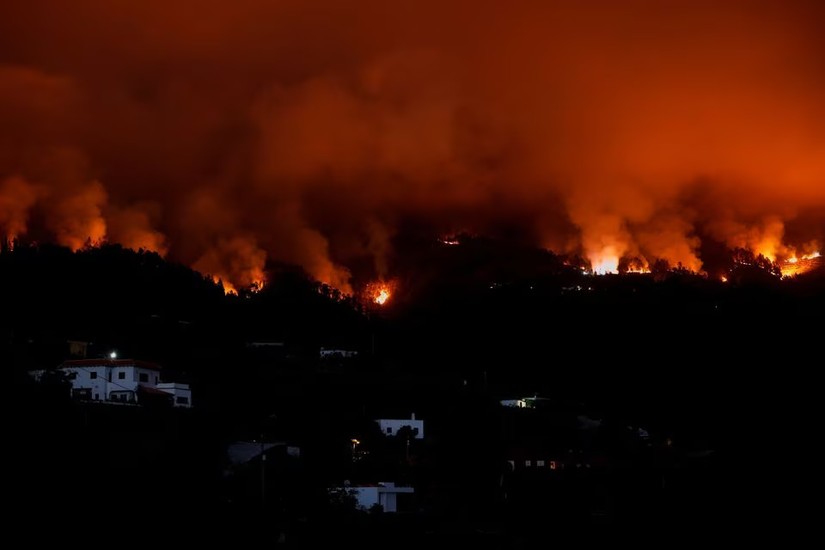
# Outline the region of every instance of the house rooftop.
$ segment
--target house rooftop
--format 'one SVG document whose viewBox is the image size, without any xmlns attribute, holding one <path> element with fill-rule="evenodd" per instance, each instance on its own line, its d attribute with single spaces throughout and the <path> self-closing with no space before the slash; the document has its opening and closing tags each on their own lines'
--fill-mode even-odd
<svg viewBox="0 0 825 550">
<path fill-rule="evenodd" d="M 59 368 L 85 367 L 95 367 L 99 366 L 112 367 L 135 367 L 150 370 L 161 371 L 160 365 L 146 361 L 127 359 L 116 359 L 100 358 L 98 359 L 68 360 L 63 362 Z"/>
</svg>

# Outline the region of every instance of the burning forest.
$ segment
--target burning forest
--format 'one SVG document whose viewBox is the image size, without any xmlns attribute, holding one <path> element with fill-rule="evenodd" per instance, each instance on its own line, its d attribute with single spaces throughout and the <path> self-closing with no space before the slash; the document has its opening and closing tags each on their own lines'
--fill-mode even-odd
<svg viewBox="0 0 825 550">
<path fill-rule="evenodd" d="M 416 2 L 414 8 L 367 0 L 310 9 L 299 2 L 243 0 L 230 4 L 150 1 L 131 6 L 80 0 L 64 11 L 41 1 L 8 1 L 0 7 L 0 234 L 8 242 L 54 242 L 76 250 L 106 242 L 155 252 L 214 277 L 228 293 L 263 287 L 269 262 L 290 263 L 345 294 L 359 293 L 368 280 L 389 280 L 398 270 L 396 242 L 411 227 L 423 227 L 453 248 L 459 231 L 485 235 L 584 259 L 584 269 L 596 274 L 645 273 L 661 266 L 715 274 L 717 259 L 708 249 L 744 249 L 778 264 L 786 277 L 817 267 L 825 235 L 825 173 L 822 59 L 819 2 L 678 2 L 668 10 L 643 1 L 551 2 Z"/>
</svg>

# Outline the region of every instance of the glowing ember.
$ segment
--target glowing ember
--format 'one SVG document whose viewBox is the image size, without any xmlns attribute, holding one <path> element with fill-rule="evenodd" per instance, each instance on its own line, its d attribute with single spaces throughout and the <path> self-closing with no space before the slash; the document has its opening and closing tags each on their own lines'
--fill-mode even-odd
<svg viewBox="0 0 825 550">
<path fill-rule="evenodd" d="M 364 295 L 365 297 L 365 301 L 380 306 L 384 306 L 392 299 L 396 285 L 394 281 L 378 281 L 367 284 Z"/>
<path fill-rule="evenodd" d="M 720 280 L 722 281 L 720 282 L 727 283 L 728 281 L 728 277 L 726 276 L 722 276 Z"/>
<path fill-rule="evenodd" d="M 388 301 L 391 296 L 389 289 L 385 288 L 381 288 L 378 293 L 373 299 L 376 304 L 383 305 Z"/>
</svg>

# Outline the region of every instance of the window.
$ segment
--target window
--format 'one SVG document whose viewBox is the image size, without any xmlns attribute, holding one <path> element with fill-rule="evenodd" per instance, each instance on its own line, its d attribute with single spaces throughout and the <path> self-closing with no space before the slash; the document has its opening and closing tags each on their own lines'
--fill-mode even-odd
<svg viewBox="0 0 825 550">
<path fill-rule="evenodd" d="M 158 377 L 156 374 L 154 377 L 154 383 L 157 384 L 158 384 Z"/>
<path fill-rule="evenodd" d="M 392 434 L 392 427 L 387 427 L 386 430 L 387 434 Z"/>
<path fill-rule="evenodd" d="M 119 372 L 118 373 L 118 379 L 122 380 L 125 379 L 125 372 L 121 371 Z"/>
<path fill-rule="evenodd" d="M 98 375 L 98 373 L 94 371 L 91 371 L 90 374 L 90 379 L 97 379 Z"/>
<path fill-rule="evenodd" d="M 177 396 L 176 398 L 176 402 L 177 404 L 188 405 L 189 403 L 189 398 L 184 396 Z"/>
<path fill-rule="evenodd" d="M 94 395 L 94 400 L 99 400 L 99 395 L 100 394 L 96 393 Z"/>
<path fill-rule="evenodd" d="M 139 373 L 139 381 L 142 382 L 148 382 L 148 374 L 146 373 Z"/>
<path fill-rule="evenodd" d="M 530 460 L 525 460 L 525 467 L 531 467 L 532 465 L 532 461 Z"/>
<path fill-rule="evenodd" d="M 536 464 L 538 468 L 539 467 L 544 467 L 545 465 L 545 461 L 543 460 L 537 460 Z"/>
</svg>

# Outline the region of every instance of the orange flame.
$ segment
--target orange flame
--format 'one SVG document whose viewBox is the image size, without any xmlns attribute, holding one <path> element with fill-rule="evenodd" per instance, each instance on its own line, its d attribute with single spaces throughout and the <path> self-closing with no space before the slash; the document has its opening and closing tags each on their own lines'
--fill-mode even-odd
<svg viewBox="0 0 825 550">
<path fill-rule="evenodd" d="M 780 266 L 781 274 L 783 278 L 787 278 L 803 274 L 812 270 L 822 263 L 820 251 L 816 251 L 811 253 L 805 254 L 798 256 L 794 255 L 786 259 Z"/>
<path fill-rule="evenodd" d="M 391 296 L 390 290 L 386 288 L 382 288 L 379 292 L 374 298 L 374 302 L 380 305 L 384 305 L 388 301 Z"/>
<path fill-rule="evenodd" d="M 215 284 L 222 286 L 225 295 L 237 296 L 239 294 L 237 288 L 225 278 L 216 275 L 212 275 L 212 279 Z M 265 282 L 263 279 L 259 279 L 252 282 L 245 290 L 254 293 L 260 292 L 265 287 Z"/>
<path fill-rule="evenodd" d="M 633 258 L 628 261 L 624 272 L 628 274 L 647 274 L 651 273 L 648 263 L 644 258 Z"/>
<path fill-rule="evenodd" d="M 618 273 L 619 257 L 614 247 L 608 246 L 603 249 L 600 253 L 591 258 L 591 266 L 593 274 L 601 275 Z"/>
<path fill-rule="evenodd" d="M 222 286 L 224 291 L 225 295 L 230 295 L 237 296 L 238 294 L 237 289 L 230 283 L 224 279 L 217 275 L 213 275 L 212 278 L 213 282 L 217 285 Z"/>
<path fill-rule="evenodd" d="M 366 288 L 366 298 L 371 302 L 379 306 L 384 306 L 392 299 L 396 285 L 394 281 L 376 281 L 368 284 Z"/>
</svg>

